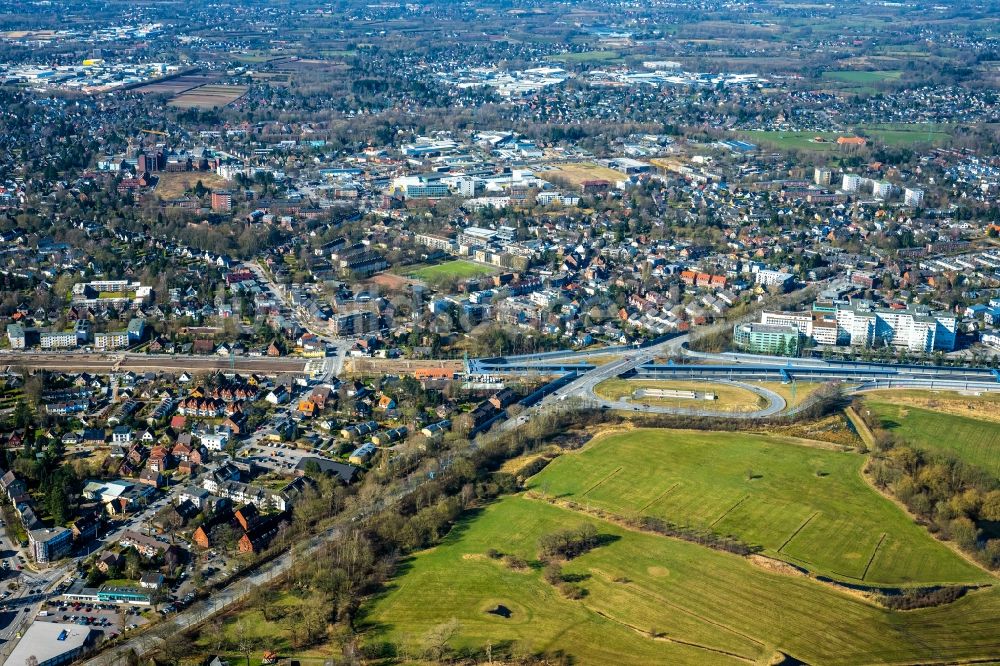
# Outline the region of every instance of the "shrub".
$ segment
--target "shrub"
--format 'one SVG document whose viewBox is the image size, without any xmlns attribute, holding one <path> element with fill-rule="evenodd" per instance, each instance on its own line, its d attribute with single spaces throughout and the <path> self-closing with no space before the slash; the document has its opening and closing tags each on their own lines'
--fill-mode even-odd
<svg viewBox="0 0 1000 666">
<path fill-rule="evenodd" d="M 563 582 L 563 578 L 561 566 L 558 563 L 550 562 L 543 571 L 543 579 L 550 584 L 555 585 Z"/>
</svg>

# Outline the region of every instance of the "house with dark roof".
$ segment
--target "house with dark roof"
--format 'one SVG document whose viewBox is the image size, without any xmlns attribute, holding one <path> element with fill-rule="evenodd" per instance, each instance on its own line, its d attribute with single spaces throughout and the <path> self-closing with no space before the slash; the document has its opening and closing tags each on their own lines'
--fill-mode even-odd
<svg viewBox="0 0 1000 666">
<path fill-rule="evenodd" d="M 358 478 L 360 470 L 355 466 L 323 458 L 311 456 L 305 456 L 300 459 L 294 470 L 296 474 L 301 477 L 306 475 L 310 469 L 316 469 L 319 473 L 336 477 L 342 482 L 346 484 L 350 484 Z"/>
</svg>

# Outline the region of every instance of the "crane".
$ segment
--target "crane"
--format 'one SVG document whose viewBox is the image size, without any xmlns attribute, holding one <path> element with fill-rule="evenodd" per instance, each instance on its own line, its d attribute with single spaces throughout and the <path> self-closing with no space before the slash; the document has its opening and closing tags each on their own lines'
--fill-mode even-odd
<svg viewBox="0 0 1000 666">
<path fill-rule="evenodd" d="M 140 129 L 139 131 L 143 133 L 160 135 L 165 137 L 169 137 L 169 134 L 166 132 L 157 130 L 149 129 Z"/>
</svg>

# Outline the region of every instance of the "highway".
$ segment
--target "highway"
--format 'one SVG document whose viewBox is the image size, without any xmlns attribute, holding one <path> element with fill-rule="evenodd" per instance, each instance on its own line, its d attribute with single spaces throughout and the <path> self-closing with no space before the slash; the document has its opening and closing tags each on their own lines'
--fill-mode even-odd
<svg viewBox="0 0 1000 666">
<path fill-rule="evenodd" d="M 674 337 L 646 347 L 620 347 L 583 351 L 565 350 L 545 353 L 473 360 L 468 363 L 470 372 L 498 375 L 531 376 L 551 375 L 572 378 L 569 383 L 555 390 L 515 420 L 519 424 L 562 401 L 572 399 L 586 407 L 703 417 L 766 418 L 783 412 L 787 404 L 779 395 L 751 382 L 767 381 L 787 383 L 794 381 L 850 383 L 853 391 L 881 388 L 914 388 L 987 392 L 1000 391 L 1000 374 L 991 368 L 977 367 L 972 368 L 803 359 L 735 353 L 700 353 L 687 349 L 688 335 Z M 613 377 L 729 383 L 747 388 L 768 400 L 767 407 L 751 412 L 722 412 L 701 407 L 681 408 L 657 406 L 629 400 L 606 400 L 595 393 L 594 386 Z M 660 364 L 651 363 L 655 356 L 683 357 L 693 362 Z M 612 355 L 620 358 L 604 365 L 589 364 L 586 359 L 596 355 Z"/>
</svg>

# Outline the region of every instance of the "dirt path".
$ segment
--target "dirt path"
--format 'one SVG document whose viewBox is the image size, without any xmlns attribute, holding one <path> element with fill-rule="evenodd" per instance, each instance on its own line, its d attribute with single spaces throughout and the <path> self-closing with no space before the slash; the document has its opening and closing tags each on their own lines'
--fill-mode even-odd
<svg viewBox="0 0 1000 666">
<path fill-rule="evenodd" d="M 853 407 L 849 406 L 845 409 L 845 413 L 848 418 L 867 448 L 871 451 L 875 446 L 875 436 L 863 419 L 857 413 Z"/>
</svg>

